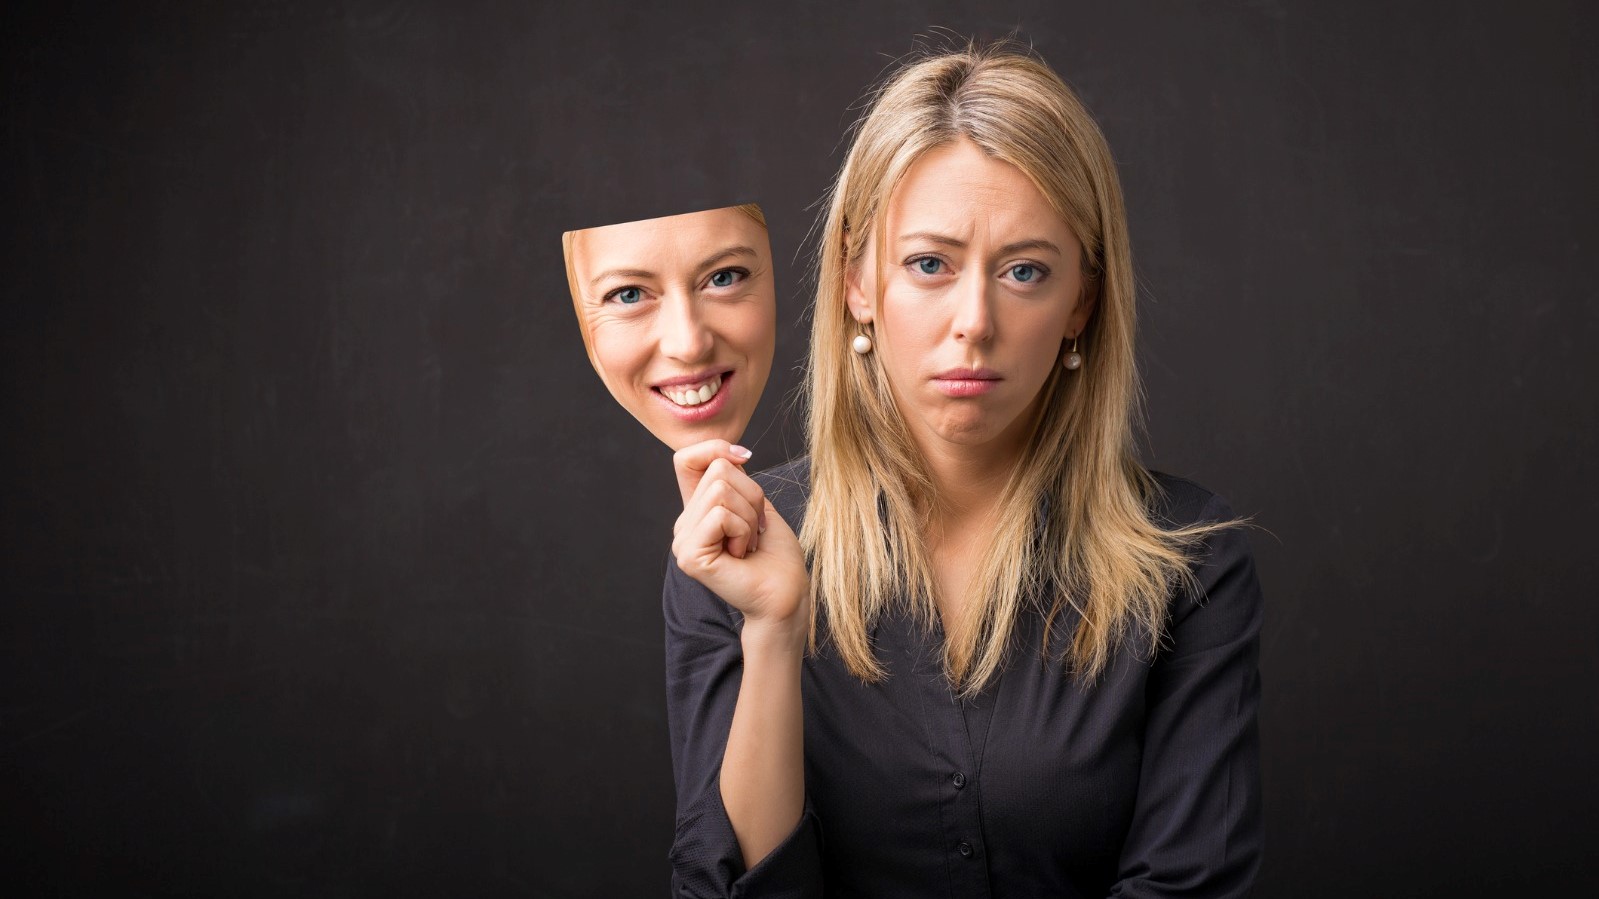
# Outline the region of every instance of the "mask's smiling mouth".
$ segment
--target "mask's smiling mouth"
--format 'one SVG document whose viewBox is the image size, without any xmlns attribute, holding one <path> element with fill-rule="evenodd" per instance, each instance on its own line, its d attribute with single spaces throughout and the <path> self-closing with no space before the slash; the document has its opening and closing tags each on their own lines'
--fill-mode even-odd
<svg viewBox="0 0 1599 899">
<path fill-rule="evenodd" d="M 727 406 L 728 386 L 734 377 L 735 371 L 730 370 L 716 373 L 695 382 L 651 387 L 651 392 L 659 396 L 663 404 L 680 420 L 687 422 L 703 421 L 715 417 Z"/>
<path fill-rule="evenodd" d="M 680 406 L 692 407 L 707 403 L 719 393 L 724 381 L 724 374 L 719 373 L 706 380 L 692 384 L 666 387 L 652 388 Z"/>
</svg>

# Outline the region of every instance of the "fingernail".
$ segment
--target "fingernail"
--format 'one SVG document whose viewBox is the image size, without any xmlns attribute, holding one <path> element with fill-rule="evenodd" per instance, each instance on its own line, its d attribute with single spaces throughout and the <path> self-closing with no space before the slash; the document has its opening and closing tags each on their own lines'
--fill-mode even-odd
<svg viewBox="0 0 1599 899">
<path fill-rule="evenodd" d="M 733 454 L 747 460 L 752 456 L 752 451 L 744 447 L 738 445 L 734 445 L 730 448 Z"/>
<path fill-rule="evenodd" d="M 763 534 L 767 531 L 766 518 L 764 512 L 759 513 L 759 533 Z"/>
</svg>

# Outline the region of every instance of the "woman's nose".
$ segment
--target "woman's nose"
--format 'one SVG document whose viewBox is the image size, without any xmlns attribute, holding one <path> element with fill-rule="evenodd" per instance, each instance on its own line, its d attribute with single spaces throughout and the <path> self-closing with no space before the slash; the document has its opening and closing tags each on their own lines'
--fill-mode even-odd
<svg viewBox="0 0 1599 899">
<path fill-rule="evenodd" d="M 684 362 L 694 362 L 708 357 L 714 346 L 714 336 L 702 318 L 701 311 L 693 299 L 674 293 L 665 297 L 661 316 L 658 320 L 659 333 L 658 338 L 660 351 L 668 357 Z"/>
<path fill-rule="evenodd" d="M 974 268 L 963 274 L 953 289 L 954 310 L 951 328 L 954 336 L 958 339 L 976 342 L 986 341 L 992 337 L 994 329 L 993 311 L 990 293 L 991 282 Z"/>
</svg>

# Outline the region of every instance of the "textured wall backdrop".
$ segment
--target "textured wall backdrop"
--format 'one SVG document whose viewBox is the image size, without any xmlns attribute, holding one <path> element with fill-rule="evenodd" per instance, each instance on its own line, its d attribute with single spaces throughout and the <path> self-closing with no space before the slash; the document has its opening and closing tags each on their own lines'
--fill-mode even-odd
<svg viewBox="0 0 1599 899">
<path fill-rule="evenodd" d="M 587 364 L 566 294 L 558 237 L 566 229 L 749 201 L 764 205 L 779 266 L 779 358 L 749 439 L 759 469 L 803 451 L 789 396 L 807 340 L 809 231 L 863 90 L 921 34 L 1022 35 L 1082 93 L 1120 160 L 1140 276 L 1150 464 L 1216 489 L 1270 530 L 1255 540 L 1268 607 L 1262 662 L 1267 845 L 1261 896 L 1569 894 L 1594 883 L 1596 772 L 1595 451 L 1599 259 L 1599 28 L 1589 3 L 1379 2 L 733 4 L 333 3 L 10 4 L 0 16 L 0 204 L 5 216 L 0 445 L 0 869 L 28 894 L 635 896 L 665 892 L 673 818 L 664 708 L 660 586 L 678 505 L 667 453 L 611 400 Z"/>
</svg>

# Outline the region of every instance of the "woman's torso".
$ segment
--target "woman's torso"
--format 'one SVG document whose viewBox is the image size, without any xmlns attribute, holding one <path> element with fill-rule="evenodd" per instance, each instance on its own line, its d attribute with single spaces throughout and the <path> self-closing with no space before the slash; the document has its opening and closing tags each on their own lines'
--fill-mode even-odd
<svg viewBox="0 0 1599 899">
<path fill-rule="evenodd" d="M 1009 664 L 980 694 L 964 702 L 955 698 L 940 670 L 941 625 L 928 632 L 900 609 L 884 617 L 872 630 L 873 643 L 889 677 L 866 685 L 849 673 L 822 636 L 819 652 L 806 661 L 802 680 L 807 788 L 822 826 L 824 871 L 829 895 L 1104 896 L 1118 876 L 1122 844 L 1132 819 L 1139 786 L 1148 663 L 1123 650 L 1088 691 L 1065 676 L 1059 656 L 1078 618 L 1068 607 L 1055 618 L 1050 663 L 1042 652 L 1043 615 L 1032 611 L 1018 625 Z M 803 512 L 807 459 L 757 475 L 783 517 L 799 529 Z M 1182 479 L 1157 474 L 1178 503 L 1202 505 L 1209 493 Z"/>
</svg>

